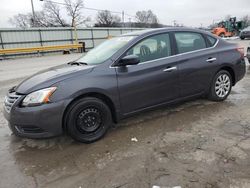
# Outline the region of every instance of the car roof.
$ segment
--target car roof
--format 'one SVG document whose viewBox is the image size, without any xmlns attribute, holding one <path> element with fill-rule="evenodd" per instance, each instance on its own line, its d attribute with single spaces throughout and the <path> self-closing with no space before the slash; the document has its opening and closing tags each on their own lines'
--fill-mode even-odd
<svg viewBox="0 0 250 188">
<path fill-rule="evenodd" d="M 191 28 L 185 27 L 163 27 L 165 28 L 149 29 L 145 29 L 137 31 L 127 33 L 122 35 L 123 36 L 139 36 L 146 35 L 155 34 L 163 32 L 176 31 L 184 31 L 197 32 L 207 34 L 212 36 L 213 35 L 209 32 L 204 30 Z"/>
<path fill-rule="evenodd" d="M 250 30 L 250 26 L 249 26 L 244 29 L 245 31 L 248 30 L 246 31 Z"/>
</svg>

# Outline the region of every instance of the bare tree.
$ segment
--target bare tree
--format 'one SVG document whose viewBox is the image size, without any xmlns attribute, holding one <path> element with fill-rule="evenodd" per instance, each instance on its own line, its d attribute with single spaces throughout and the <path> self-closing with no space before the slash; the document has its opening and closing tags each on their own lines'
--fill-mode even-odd
<svg viewBox="0 0 250 188">
<path fill-rule="evenodd" d="M 107 10 L 102 11 L 98 12 L 96 19 L 97 23 L 94 25 L 97 27 L 115 27 L 119 25 L 117 24 L 119 24 L 121 20 L 119 16 L 111 14 L 111 12 Z"/>
<path fill-rule="evenodd" d="M 47 1 L 44 3 L 42 11 L 36 12 L 35 13 L 35 17 L 34 19 L 31 13 L 25 14 L 19 14 L 10 19 L 10 23 L 15 26 L 23 28 L 28 27 L 73 27 L 75 22 L 75 25 L 81 25 L 86 24 L 86 23 L 91 20 L 89 18 L 85 18 L 82 13 L 83 13 L 82 8 L 83 10 L 84 5 L 82 0 L 65 0 L 65 4 L 64 8 L 66 9 L 67 15 L 67 16 L 63 15 L 62 11 L 62 7 L 50 1 Z"/>
<path fill-rule="evenodd" d="M 246 15 L 242 17 L 241 20 L 243 23 L 243 27 L 247 27 L 250 26 L 250 16 L 248 15 Z"/>
<path fill-rule="evenodd" d="M 229 14 L 227 15 L 226 15 L 224 19 L 225 21 L 229 21 L 231 17 L 232 18 L 233 17 Z"/>
<path fill-rule="evenodd" d="M 207 27 L 210 29 L 212 29 L 218 27 L 218 24 L 214 22 L 214 23 L 211 24 Z"/>
<path fill-rule="evenodd" d="M 12 17 L 14 18 L 10 18 L 9 21 L 11 24 L 17 26 L 15 27 L 24 28 L 31 27 L 32 23 L 32 18 L 31 14 L 18 14 L 14 16 Z"/>
<path fill-rule="evenodd" d="M 65 0 L 66 5 L 65 9 L 66 8 L 68 16 L 71 18 L 71 24 L 70 24 L 73 28 L 74 24 L 76 25 L 80 25 L 84 24 L 89 21 L 90 21 L 90 18 L 87 17 L 87 18 L 82 15 L 82 11 L 84 7 L 84 5 L 83 0 L 77 0 L 74 2 L 71 0 Z"/>
<path fill-rule="evenodd" d="M 64 20 L 61 12 L 61 8 L 56 4 L 51 2 L 52 1 L 46 1 L 43 6 L 43 9 L 41 13 L 44 17 L 41 17 L 36 14 L 37 16 L 37 21 L 40 22 L 40 21 L 44 22 L 43 18 L 47 18 L 46 19 L 45 25 L 50 26 L 58 26 L 65 27 L 70 25 Z"/>
<path fill-rule="evenodd" d="M 144 27 L 155 25 L 158 25 L 159 23 L 157 16 L 150 10 L 146 11 L 137 11 L 136 14 L 136 18 L 137 22 L 143 26 Z"/>
</svg>

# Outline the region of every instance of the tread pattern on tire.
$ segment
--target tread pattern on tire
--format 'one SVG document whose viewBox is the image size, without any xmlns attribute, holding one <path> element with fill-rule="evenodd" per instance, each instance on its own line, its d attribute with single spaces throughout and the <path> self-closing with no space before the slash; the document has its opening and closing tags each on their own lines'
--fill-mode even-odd
<svg viewBox="0 0 250 188">
<path fill-rule="evenodd" d="M 91 97 L 85 97 L 87 98 L 83 98 L 76 101 L 72 104 L 67 112 L 66 117 L 66 127 L 67 133 L 75 140 L 84 143 L 91 143 L 96 141 L 102 138 L 106 133 L 111 126 L 112 122 L 112 119 L 111 112 L 108 106 L 101 100 L 97 98 Z M 73 124 L 74 114 L 71 114 L 77 111 L 77 108 L 79 108 L 85 104 L 87 105 L 88 103 L 90 104 L 91 103 L 96 105 L 100 107 L 103 111 L 105 116 L 104 125 L 103 129 L 100 131 L 98 135 L 95 135 L 91 137 L 85 136 L 78 131 L 77 130 L 74 123 Z"/>
</svg>

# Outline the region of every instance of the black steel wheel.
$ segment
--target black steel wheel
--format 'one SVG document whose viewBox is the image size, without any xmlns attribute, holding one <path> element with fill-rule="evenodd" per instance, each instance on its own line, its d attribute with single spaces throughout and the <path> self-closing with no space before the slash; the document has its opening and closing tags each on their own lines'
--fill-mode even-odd
<svg viewBox="0 0 250 188">
<path fill-rule="evenodd" d="M 96 98 L 88 97 L 89 98 L 84 98 L 77 101 L 71 105 L 71 106 L 67 112 L 66 117 L 66 125 L 67 131 L 72 138 L 80 142 L 87 143 L 91 143 L 96 141 L 103 137 L 112 123 L 111 113 L 109 107 L 102 101 Z"/>
</svg>

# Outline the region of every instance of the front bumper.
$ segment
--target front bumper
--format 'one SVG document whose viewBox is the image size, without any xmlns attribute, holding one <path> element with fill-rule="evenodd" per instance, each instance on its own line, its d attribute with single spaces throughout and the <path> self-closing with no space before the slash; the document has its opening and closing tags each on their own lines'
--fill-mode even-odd
<svg viewBox="0 0 250 188">
<path fill-rule="evenodd" d="M 250 64 L 250 47 L 247 48 L 247 53 L 246 57 L 248 58 Z"/>
<path fill-rule="evenodd" d="M 29 138 L 46 138 L 60 135 L 63 131 L 62 126 L 62 122 L 64 109 L 64 103 L 62 100 L 61 102 L 45 104 L 40 106 L 32 107 L 21 107 L 17 104 L 22 100 L 22 96 L 18 101 L 17 100 L 8 113 L 5 107 L 4 110 L 4 115 L 8 122 L 9 122 L 9 126 L 13 133 L 18 136 Z"/>
</svg>

